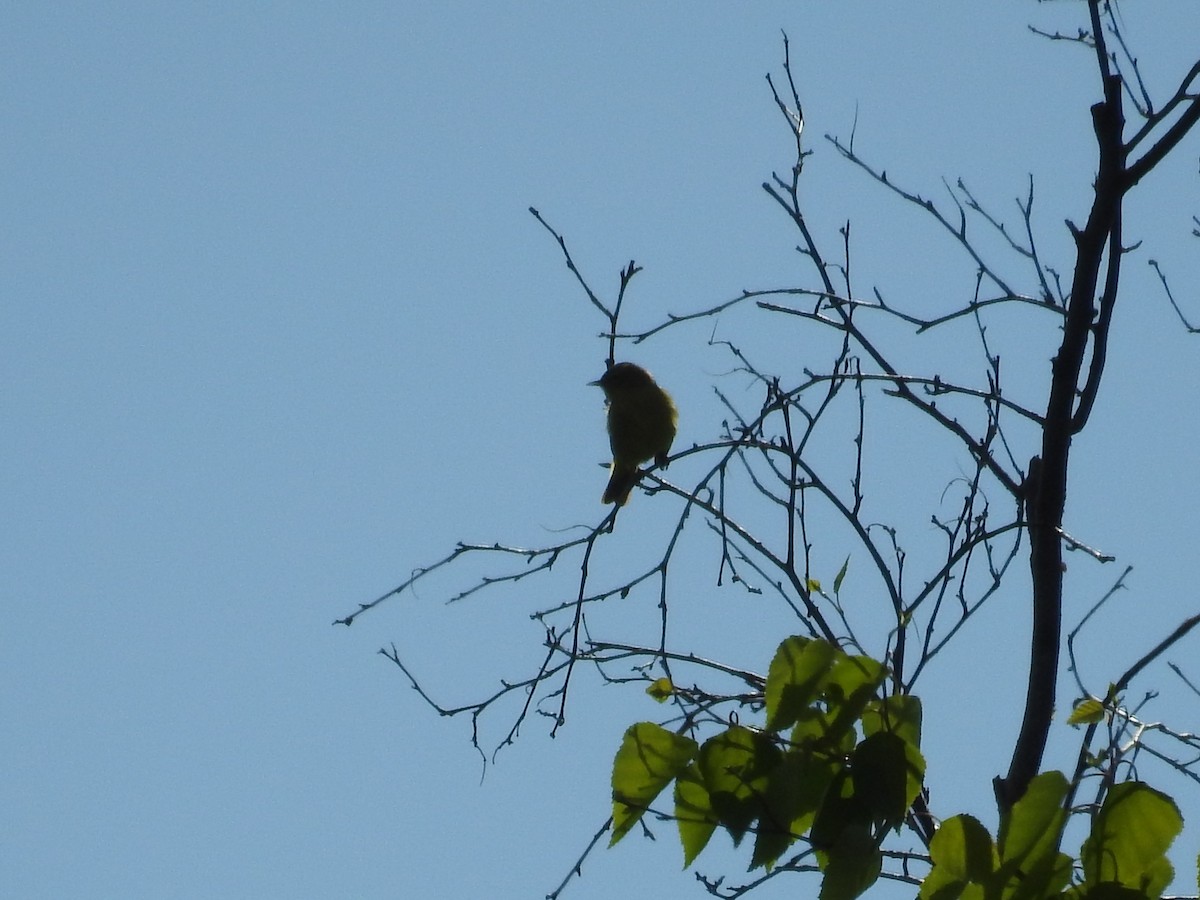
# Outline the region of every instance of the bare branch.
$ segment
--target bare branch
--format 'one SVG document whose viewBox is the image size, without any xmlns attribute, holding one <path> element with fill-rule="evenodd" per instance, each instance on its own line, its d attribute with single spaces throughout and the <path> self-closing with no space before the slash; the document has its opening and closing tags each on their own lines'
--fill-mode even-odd
<svg viewBox="0 0 1200 900">
<path fill-rule="evenodd" d="M 562 252 L 567 266 L 587 295 L 591 303 L 611 321 L 615 323 L 616 313 L 609 310 L 589 286 L 575 263 L 563 237 L 553 227 L 548 224 L 536 208 L 530 206 L 529 211 L 542 226 L 554 237 Z"/>
<path fill-rule="evenodd" d="M 985 262 L 968 237 L 965 215 L 961 215 L 958 226 L 953 225 L 932 201 L 897 186 L 889 180 L 885 171 L 875 169 L 858 156 L 851 148 L 832 135 L 826 134 L 826 139 L 847 159 L 869 174 L 874 179 L 910 203 L 922 209 L 935 219 L 960 245 L 968 254 L 979 269 L 1007 296 L 1015 297 L 1019 294 L 1009 286 L 1006 280 L 997 273 Z M 957 205 L 959 200 L 952 195 L 952 198 Z"/>
<path fill-rule="evenodd" d="M 1157 260 L 1152 259 L 1147 262 L 1155 271 L 1171 305 L 1180 319 L 1187 332 L 1192 333 L 1200 332 L 1200 326 L 1193 325 L 1183 312 L 1175 298 Z"/>
</svg>

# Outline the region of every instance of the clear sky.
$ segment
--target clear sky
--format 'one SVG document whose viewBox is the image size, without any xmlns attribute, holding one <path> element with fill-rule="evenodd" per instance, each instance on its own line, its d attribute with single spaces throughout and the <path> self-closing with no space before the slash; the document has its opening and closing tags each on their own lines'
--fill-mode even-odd
<svg viewBox="0 0 1200 900">
<path fill-rule="evenodd" d="M 529 205 L 564 233 L 593 287 L 610 297 L 630 257 L 645 266 L 629 299 L 628 328 L 713 305 L 750 288 L 811 284 L 792 230 L 758 185 L 793 159 L 763 75 L 778 71 L 786 29 L 808 121 L 811 216 L 828 246 L 851 218 L 860 285 L 925 314 L 960 304 L 971 269 L 945 237 L 839 159 L 822 134 L 855 135 L 857 149 L 907 186 L 938 198 L 957 176 L 1009 217 L 1035 174 L 1042 246 L 1068 266 L 1067 218 L 1085 217 L 1094 162 L 1087 108 L 1098 96 L 1093 60 L 1078 47 L 1031 36 L 1027 23 L 1074 32 L 1081 3 L 855 3 L 651 4 L 9 3 L 0 14 L 0 437 L 0 894 L 11 898 L 540 897 L 556 886 L 608 814 L 608 767 L 625 725 L 659 712 L 637 689 L 601 689 L 581 679 L 557 739 L 535 718 L 483 777 L 467 720 L 436 717 L 377 650 L 394 642 L 442 703 L 465 703 L 530 670 L 542 652 L 529 612 L 554 601 L 545 595 L 481 597 L 447 608 L 441 582 L 385 604 L 347 629 L 329 624 L 465 540 L 543 543 L 598 518 L 606 449 L 599 392 L 604 323 L 577 288 Z M 1145 261 L 1156 257 L 1197 320 L 1197 241 L 1187 235 L 1200 206 L 1195 141 L 1131 205 L 1126 234 L 1147 246 L 1132 258 L 1096 419 L 1078 443 L 1069 521 L 1080 538 L 1121 558 L 1114 567 L 1071 559 L 1068 626 L 1131 564 L 1129 587 L 1090 632 L 1088 677 L 1099 689 L 1200 605 L 1196 589 L 1198 342 L 1184 335 Z M 973 811 L 993 826 L 990 779 L 1005 767 L 1020 709 L 1028 606 L 1022 572 L 929 681 L 927 743 L 936 812 Z M 682 411 L 679 447 L 716 436 L 723 415 L 710 390 L 732 365 L 707 339 L 735 334 L 806 366 L 804 335 L 746 311 L 674 331 L 629 351 L 673 391 Z M 779 611 L 717 594 L 710 547 L 696 544 L 696 607 L 680 627 L 713 653 L 759 669 L 789 626 Z M 592 857 L 566 897 L 700 896 L 668 825 Z M 1194 0 L 1126 4 L 1128 36 L 1160 98 L 1195 58 L 1200 11 Z M 1160 664 L 1141 686 L 1164 691 L 1151 715 L 1200 731 L 1200 703 Z M 635 497 L 621 523 L 633 544 L 651 534 L 659 498 Z M 1045 353 L 1012 375 L 1036 406 L 1048 365 Z M 893 484 L 906 483 L 920 441 L 896 433 Z M 646 596 L 629 609 L 628 637 L 654 642 Z M 1074 734 L 1061 724 L 1051 765 L 1070 765 Z M 1200 823 L 1200 796 L 1171 783 L 1191 823 Z M 738 872 L 749 856 L 716 850 L 712 858 Z M 831 577 L 846 550 L 820 546 Z M 996 332 L 1019 348 L 1026 321 Z M 511 719 L 484 723 L 493 746 Z M 760 896 L 808 889 L 790 878 Z M 1194 829 L 1179 859 L 1195 859 Z M 1171 658 L 1196 659 L 1195 641 Z"/>
</svg>

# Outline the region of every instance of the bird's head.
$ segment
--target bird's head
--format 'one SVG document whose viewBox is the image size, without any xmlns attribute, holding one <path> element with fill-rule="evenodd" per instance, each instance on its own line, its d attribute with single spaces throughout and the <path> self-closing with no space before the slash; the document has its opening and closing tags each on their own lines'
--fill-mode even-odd
<svg viewBox="0 0 1200 900">
<path fill-rule="evenodd" d="M 620 362 L 610 367 L 601 378 L 589 384 L 601 387 L 607 396 L 625 393 L 653 385 L 654 381 L 649 372 L 634 363 L 626 362 Z"/>
</svg>

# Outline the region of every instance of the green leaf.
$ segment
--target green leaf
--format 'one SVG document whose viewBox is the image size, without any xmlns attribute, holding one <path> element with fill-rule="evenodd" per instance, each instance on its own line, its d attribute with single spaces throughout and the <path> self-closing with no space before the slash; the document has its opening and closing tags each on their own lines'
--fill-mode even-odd
<svg viewBox="0 0 1200 900">
<path fill-rule="evenodd" d="M 982 883 L 991 877 L 999 864 L 999 854 L 986 828 L 976 819 L 968 815 L 958 815 L 944 821 L 934 836 L 930 846 L 930 852 L 934 865 L 934 870 L 939 872 L 939 881 L 943 883 L 960 882 Z M 921 893 L 923 898 L 929 895 L 923 885 Z"/>
<path fill-rule="evenodd" d="M 1074 860 L 1064 853 L 1050 852 L 1032 859 L 1025 867 L 1011 862 L 1003 864 L 997 879 L 1007 882 L 1004 887 L 1004 900 L 1040 900 L 1057 897 L 1072 880 Z"/>
<path fill-rule="evenodd" d="M 921 787 L 925 763 L 919 751 L 894 733 L 882 731 L 865 738 L 855 749 L 851 763 L 851 769 L 855 795 L 863 800 L 870 812 L 874 823 L 891 828 L 898 826 Z"/>
<path fill-rule="evenodd" d="M 961 896 L 970 900 L 981 900 L 985 897 L 995 897 L 996 872 L 999 861 L 999 854 L 986 828 L 970 815 L 959 815 L 945 821 L 935 834 L 930 846 L 930 852 L 934 865 L 922 884 L 918 895 L 921 900 L 955 900 Z"/>
<path fill-rule="evenodd" d="M 842 583 L 847 573 L 850 560 L 850 556 L 847 557 L 839 571 L 835 577 L 833 587 L 833 591 L 835 595 L 839 594 Z"/>
<path fill-rule="evenodd" d="M 801 833 L 793 831 L 793 821 L 801 816 L 801 809 L 805 801 L 805 773 L 798 754 L 793 752 L 785 755 L 768 776 L 765 792 L 762 797 L 762 808 L 750 868 L 770 867 Z"/>
<path fill-rule="evenodd" d="M 769 774 L 761 805 L 751 869 L 761 866 L 770 867 L 795 840 L 809 830 L 836 776 L 844 767 L 843 763 L 830 759 L 826 754 L 794 749 L 785 753 Z"/>
<path fill-rule="evenodd" d="M 614 760 L 612 776 L 613 806 L 613 835 L 609 845 L 614 845 L 628 832 L 666 785 L 680 774 L 698 753 L 697 743 L 689 738 L 666 730 L 656 724 L 644 722 L 629 726 Z"/>
<path fill-rule="evenodd" d="M 1078 894 L 1079 900 L 1153 900 L 1159 895 L 1155 894 L 1151 897 L 1142 892 L 1115 882 L 1104 882 L 1099 884 L 1086 887 Z"/>
<path fill-rule="evenodd" d="M 996 876 L 996 883 L 1002 886 L 1006 900 L 1039 900 L 1056 895 L 1067 886 L 1071 879 L 1073 860 L 1056 849 L 1068 817 L 1062 807 L 1069 785 L 1061 772 L 1051 771 L 1035 777 L 1022 797 L 1001 820 L 998 842 L 1001 864 Z"/>
<path fill-rule="evenodd" d="M 660 703 L 665 702 L 674 693 L 674 687 L 670 679 L 665 677 L 660 677 L 650 684 L 646 689 L 646 693 L 651 697 Z"/>
<path fill-rule="evenodd" d="M 798 774 L 798 793 L 796 806 L 790 829 L 793 834 L 805 834 L 813 824 L 816 815 L 821 807 L 830 788 L 839 772 L 843 771 L 844 765 L 825 756 L 801 751 L 792 751 L 781 765 L 793 767 Z"/>
<path fill-rule="evenodd" d="M 935 866 L 926 876 L 922 882 L 918 894 L 918 900 L 956 900 L 963 895 L 964 889 L 968 886 L 966 882 L 956 877 L 949 871 Z"/>
<path fill-rule="evenodd" d="M 891 695 L 881 700 L 871 700 L 866 706 L 862 715 L 862 720 L 864 735 L 869 736 L 883 731 L 895 734 L 915 747 L 919 747 L 921 741 L 922 707 L 920 698 L 910 695 Z"/>
<path fill-rule="evenodd" d="M 852 728 L 832 729 L 833 715 L 816 707 L 808 707 L 791 732 L 790 739 L 795 746 L 811 749 L 831 757 L 840 757 L 843 761 L 849 758 L 857 742 L 857 735 Z"/>
<path fill-rule="evenodd" d="M 1104 703 L 1098 699 L 1089 697 L 1076 705 L 1067 721 L 1068 725 L 1092 724 L 1101 722 L 1104 717 Z"/>
<path fill-rule="evenodd" d="M 712 808 L 710 796 L 705 786 L 698 766 L 693 763 L 677 775 L 675 783 L 675 813 L 684 854 L 684 867 L 689 866 L 708 843 L 718 823 L 717 817 Z"/>
<path fill-rule="evenodd" d="M 705 742 L 700 749 L 698 762 L 700 772 L 711 799 L 712 809 L 737 846 L 754 820 L 762 813 L 762 798 L 766 789 L 769 775 L 781 760 L 782 752 L 763 735 L 735 725 Z"/>
<path fill-rule="evenodd" d="M 1113 881 L 1153 897 L 1160 895 L 1173 878 L 1173 869 L 1166 857 L 1166 852 L 1182 828 L 1182 818 L 1176 805 L 1170 797 L 1140 782 L 1125 782 L 1112 788 L 1093 820 L 1090 834 L 1084 843 L 1081 856 L 1086 884 L 1092 885 Z"/>
<path fill-rule="evenodd" d="M 873 697 L 886 676 L 886 668 L 876 660 L 861 655 L 852 657 L 844 656 L 834 664 L 829 674 L 824 695 L 829 707 L 830 719 L 826 736 L 829 741 L 835 742 L 854 727 L 867 704 Z"/>
<path fill-rule="evenodd" d="M 768 730 L 780 731 L 794 724 L 818 697 L 834 663 L 845 655 L 826 641 L 794 636 L 784 640 L 779 646 L 769 668 L 765 690 L 765 699 Z"/>
<path fill-rule="evenodd" d="M 1056 770 L 1037 775 L 1031 782 L 1024 795 L 1013 806 L 1008 814 L 1002 817 L 997 841 L 1002 862 L 1011 863 L 1013 872 L 1038 859 L 1054 853 L 1067 816 L 1062 807 L 1069 787 L 1064 775 Z"/>
<path fill-rule="evenodd" d="M 810 833 L 810 841 L 817 850 L 833 849 L 844 834 L 856 829 L 870 830 L 873 823 L 871 810 L 862 798 L 855 793 L 853 781 L 849 769 L 841 769 L 834 777 L 817 812 Z"/>
<path fill-rule="evenodd" d="M 823 879 L 819 895 L 820 900 L 853 900 L 867 891 L 878 879 L 882 866 L 882 856 L 867 828 L 857 827 L 844 833 L 834 847 L 818 855 L 825 858 Z"/>
</svg>

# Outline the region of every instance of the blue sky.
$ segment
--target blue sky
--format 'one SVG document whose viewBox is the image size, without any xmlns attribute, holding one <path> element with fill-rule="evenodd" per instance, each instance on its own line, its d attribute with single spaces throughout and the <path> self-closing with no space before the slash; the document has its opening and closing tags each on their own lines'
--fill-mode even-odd
<svg viewBox="0 0 1200 900">
<path fill-rule="evenodd" d="M 394 642 L 447 706 L 472 700 L 533 665 L 541 636 L 527 618 L 546 596 L 483 597 L 447 608 L 438 582 L 384 605 L 346 630 L 329 624 L 465 540 L 540 543 L 598 517 L 605 443 L 599 393 L 585 385 L 603 370 L 603 326 L 527 208 L 535 205 L 567 238 L 592 286 L 610 297 L 629 258 L 641 263 L 625 325 L 638 328 L 760 288 L 811 282 L 786 222 L 758 185 L 790 164 L 788 135 L 762 76 L 779 70 L 785 28 L 808 120 L 807 200 L 826 243 L 851 219 L 858 284 L 924 313 L 956 305 L 972 270 L 942 235 L 839 159 L 822 134 L 845 136 L 897 181 L 933 197 L 958 176 L 1009 216 L 1035 173 L 1042 246 L 1067 266 L 1066 217 L 1083 220 L 1094 166 L 1087 107 L 1097 97 L 1093 63 L 1081 49 L 1032 37 L 1026 24 L 1074 31 L 1080 4 L 669 4 L 11 4 L 0 17 L 0 374 L 2 378 L 0 627 L 0 888 L 10 897 L 540 897 L 557 885 L 608 813 L 607 768 L 625 725 L 658 712 L 642 694 L 578 683 L 567 727 L 553 741 L 535 720 L 483 778 L 466 721 L 436 718 L 376 650 Z M 1077 450 L 1069 519 L 1080 537 L 1136 567 L 1127 590 L 1091 633 L 1089 677 L 1102 687 L 1200 604 L 1194 592 L 1198 359 L 1145 262 L 1156 257 L 1197 320 L 1196 241 L 1187 234 L 1200 205 L 1196 139 L 1131 204 L 1126 232 L 1148 248 L 1130 262 L 1103 394 Z M 1022 574 L 928 682 L 927 701 L 953 711 L 926 722 L 936 810 L 990 815 L 990 777 L 1004 768 L 1019 713 L 1026 607 Z M 681 447 L 715 436 L 722 414 L 710 391 L 732 366 L 708 337 L 761 340 L 763 356 L 806 362 L 806 336 L 743 310 L 673 331 L 632 351 L 677 396 Z M 780 611 L 716 593 L 707 569 L 712 549 L 696 544 L 696 603 L 680 615 L 680 638 L 760 670 L 790 625 Z M 665 825 L 655 843 L 634 838 L 592 857 L 566 897 L 698 893 Z M 1192 0 L 1133 5 L 1123 13 L 1149 82 L 1163 96 L 1194 58 L 1200 15 Z M 908 478 L 921 436 L 897 432 L 885 441 L 894 499 L 924 523 L 931 498 Z M 1195 732 L 1200 703 L 1161 665 L 1142 686 L 1164 691 L 1153 713 Z M 1068 625 L 1104 592 L 1119 570 L 1078 560 L 1068 574 Z M 621 516 L 627 554 L 665 520 L 643 495 Z M 1035 353 L 1012 377 L 1036 406 L 1048 363 Z M 615 616 L 631 639 L 645 638 L 652 598 Z M 995 335 L 1016 353 L 1030 345 L 1029 320 L 998 322 Z M 817 550 L 831 577 L 846 550 L 831 540 Z M 1074 737 L 1064 725 L 1055 747 L 1066 766 Z M 1179 795 L 1189 821 L 1200 822 L 1195 792 Z M 493 745 L 508 727 L 502 717 L 486 725 Z M 714 852 L 737 873 L 746 856 Z"/>
</svg>

